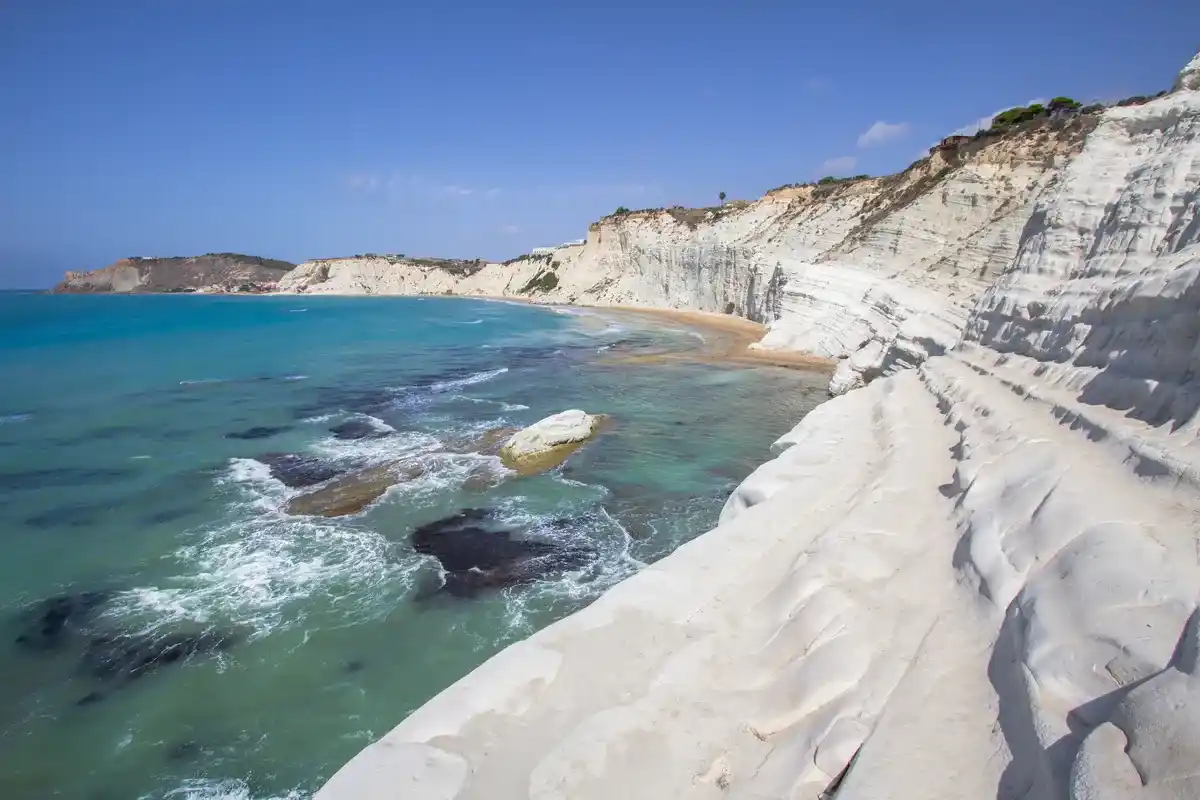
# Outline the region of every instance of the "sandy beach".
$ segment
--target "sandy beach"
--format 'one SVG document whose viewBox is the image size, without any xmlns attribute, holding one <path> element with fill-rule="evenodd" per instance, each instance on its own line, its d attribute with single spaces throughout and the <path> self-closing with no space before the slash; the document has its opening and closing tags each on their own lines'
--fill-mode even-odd
<svg viewBox="0 0 1200 800">
<path fill-rule="evenodd" d="M 704 344 L 691 352 L 674 352 L 621 354 L 610 356 L 611 363 L 647 364 L 670 360 L 702 360 L 759 364 L 785 368 L 832 372 L 836 366 L 836 361 L 801 352 L 753 349 L 752 345 L 759 341 L 768 330 L 762 324 L 737 316 L 690 310 L 620 306 L 588 306 L 607 314 L 636 316 L 655 320 L 664 324 L 674 322 L 704 333 Z"/>
</svg>

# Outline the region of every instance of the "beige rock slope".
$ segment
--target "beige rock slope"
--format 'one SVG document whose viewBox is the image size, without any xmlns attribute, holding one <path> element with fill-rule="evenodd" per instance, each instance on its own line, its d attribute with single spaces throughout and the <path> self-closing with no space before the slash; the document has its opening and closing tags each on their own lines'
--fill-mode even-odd
<svg viewBox="0 0 1200 800">
<path fill-rule="evenodd" d="M 1013 260 L 971 310 L 964 343 L 949 353 L 825 403 L 775 445 L 777 454 L 731 496 L 718 527 L 614 588 L 592 606 L 510 647 L 431 701 L 341 770 L 318 795 L 321 800 L 392 798 L 535 798 L 539 800 L 702 798 L 814 798 L 835 792 L 838 800 L 999 798 L 1156 799 L 1200 797 L 1200 493 L 1196 412 L 1200 397 L 1200 68 L 1199 57 L 1182 74 L 1174 93 L 1146 105 L 1108 111 L 1080 154 L 1036 201 Z"/>
<path fill-rule="evenodd" d="M 970 304 L 994 274 L 1011 259 L 1036 194 L 1052 183 L 1097 120 L 1094 113 L 1036 123 L 1010 135 L 940 149 L 898 175 L 832 185 L 784 187 L 753 203 L 734 203 L 719 209 L 668 209 L 609 216 L 590 226 L 585 243 L 502 265 L 372 256 L 306 262 L 280 282 L 280 290 L 319 293 L 446 294 L 517 297 L 541 302 L 650 306 L 734 313 L 771 324 L 761 347 L 801 350 L 829 358 L 848 357 L 832 386 L 837 393 L 945 350 L 959 338 Z"/>
</svg>

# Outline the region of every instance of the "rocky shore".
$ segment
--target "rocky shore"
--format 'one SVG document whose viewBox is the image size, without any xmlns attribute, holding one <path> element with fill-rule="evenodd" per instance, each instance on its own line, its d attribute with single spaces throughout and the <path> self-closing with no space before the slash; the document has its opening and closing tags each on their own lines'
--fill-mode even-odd
<svg viewBox="0 0 1200 800">
<path fill-rule="evenodd" d="M 699 220 L 658 212 L 607 218 L 591 230 L 587 241 L 517 269 L 499 291 L 478 273 L 445 284 L 461 294 L 495 294 L 536 283 L 545 300 L 653 303 L 740 314 L 769 324 L 762 348 L 791 347 L 840 361 L 833 388 L 845 394 L 822 405 L 774 445 L 775 454 L 731 495 L 718 527 L 610 590 L 594 604 L 502 652 L 429 702 L 344 767 L 317 796 L 323 800 L 386 798 L 765 798 L 1179 798 L 1200 796 L 1200 581 L 1196 521 L 1200 516 L 1200 457 L 1196 452 L 1200 354 L 1200 55 L 1162 97 L 1098 112 L 1085 126 L 984 143 L 954 164 L 932 157 L 889 184 L 851 182 L 820 198 L 804 187 Z M 695 238 L 761 248 L 751 261 L 666 255 L 685 229 Z M 364 265 L 345 263 L 314 285 L 304 264 L 281 283 L 286 290 L 338 288 Z"/>
</svg>

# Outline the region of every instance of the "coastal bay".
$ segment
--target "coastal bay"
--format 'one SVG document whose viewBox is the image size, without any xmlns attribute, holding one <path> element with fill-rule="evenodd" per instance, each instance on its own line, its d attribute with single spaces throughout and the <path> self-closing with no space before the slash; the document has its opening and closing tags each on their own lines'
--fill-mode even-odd
<svg viewBox="0 0 1200 800">
<path fill-rule="evenodd" d="M 6 796 L 119 797 L 304 797 L 360 749 L 492 653 L 580 607 L 714 524 L 730 490 L 760 462 L 770 441 L 823 399 L 827 375 L 717 360 L 702 348 L 718 338 L 721 317 L 701 321 L 457 299 L 146 296 L 128 297 L 1 295 L 8 328 L 0 364 L 12 381 L 0 409 L 0 477 L 7 500 L 0 512 L 9 555 L 0 565 L 2 787 Z M 472 508 L 488 510 L 487 528 L 589 552 L 587 563 L 545 579 L 461 598 L 438 590 L 437 562 L 412 550 L 411 532 Z M 521 427 L 573 406 L 611 416 L 613 426 L 550 473 L 515 479 L 479 449 L 488 430 Z M 327 518 L 286 513 L 291 502 L 347 475 L 392 463 L 421 465 L 421 477 L 395 484 L 349 516 Z M 634 357 L 642 351 L 664 354 L 654 365 L 608 363 L 613 353 Z"/>
</svg>

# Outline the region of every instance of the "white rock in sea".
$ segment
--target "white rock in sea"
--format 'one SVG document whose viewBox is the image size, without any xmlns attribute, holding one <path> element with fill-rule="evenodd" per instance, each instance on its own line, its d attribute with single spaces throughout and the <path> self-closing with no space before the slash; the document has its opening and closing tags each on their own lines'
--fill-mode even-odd
<svg viewBox="0 0 1200 800">
<path fill-rule="evenodd" d="M 1107 110 L 1082 151 L 1035 202 L 1011 262 L 969 312 L 963 343 L 941 355 L 828 401 L 775 444 L 776 458 L 754 472 L 731 496 L 718 526 L 610 590 L 590 606 L 513 645 L 443 692 L 350 762 L 317 795 L 322 800 L 393 796 L 400 785 L 414 798 L 632 800 L 783 797 L 814 800 L 836 784 L 837 800 L 1019 800 L 1177 800 L 1200 797 L 1200 566 L 1197 531 L 1200 506 L 1200 79 L 1193 61 L 1171 94 L 1144 104 Z"/>
<path fill-rule="evenodd" d="M 541 465 L 547 458 L 551 458 L 568 446 L 585 442 L 597 432 L 602 418 L 579 410 L 567 410 L 543 419 L 514 434 L 499 451 L 500 458 L 507 464 L 518 468 L 534 464 Z"/>
</svg>

